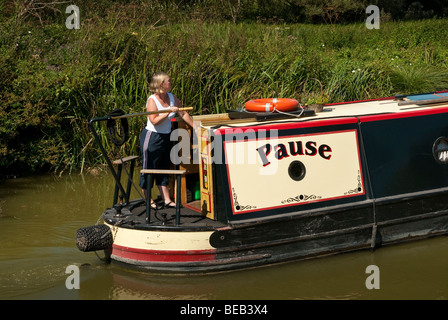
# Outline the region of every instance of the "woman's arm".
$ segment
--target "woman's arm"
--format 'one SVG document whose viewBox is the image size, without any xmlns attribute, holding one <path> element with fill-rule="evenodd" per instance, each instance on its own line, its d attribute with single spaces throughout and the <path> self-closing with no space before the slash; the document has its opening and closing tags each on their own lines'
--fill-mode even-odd
<svg viewBox="0 0 448 320">
<path fill-rule="evenodd" d="M 166 113 L 154 114 L 148 115 L 148 118 L 151 123 L 155 126 L 159 124 L 161 122 L 168 118 L 169 114 L 167 111 Z M 151 112 L 158 111 L 155 101 L 152 99 L 148 99 L 146 106 L 146 110 L 147 112 Z"/>
<path fill-rule="evenodd" d="M 193 128 L 193 121 L 190 115 L 186 111 L 182 111 L 176 110 L 181 118 L 192 128 Z M 179 108 L 181 108 L 183 107 L 181 102 L 178 98 L 174 96 L 175 102 L 175 106 Z"/>
</svg>

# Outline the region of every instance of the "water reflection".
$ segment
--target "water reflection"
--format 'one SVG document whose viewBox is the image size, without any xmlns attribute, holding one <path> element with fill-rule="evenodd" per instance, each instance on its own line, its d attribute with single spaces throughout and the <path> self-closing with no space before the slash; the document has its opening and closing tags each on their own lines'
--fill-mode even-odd
<svg viewBox="0 0 448 320">
<path fill-rule="evenodd" d="M 0 299 L 142 299 L 149 300 L 192 299 L 268 299 L 272 300 L 311 299 L 448 299 L 448 293 L 448 238 L 442 237 L 379 249 L 374 252 L 364 251 L 299 262 L 293 262 L 247 270 L 208 275 L 184 276 L 173 276 L 157 275 L 102 262 L 94 253 L 82 253 L 75 247 L 75 233 L 78 228 L 95 224 L 104 208 L 112 204 L 113 180 L 109 174 L 103 173 L 96 176 L 75 174 L 59 177 L 49 175 L 8 180 L 0 184 Z M 79 290 L 68 290 L 64 284 L 68 276 L 65 272 L 66 267 L 73 264 L 80 267 L 81 281 Z M 379 290 L 368 290 L 365 285 L 367 266 L 373 264 L 380 268 L 380 280 L 381 286 Z"/>
</svg>

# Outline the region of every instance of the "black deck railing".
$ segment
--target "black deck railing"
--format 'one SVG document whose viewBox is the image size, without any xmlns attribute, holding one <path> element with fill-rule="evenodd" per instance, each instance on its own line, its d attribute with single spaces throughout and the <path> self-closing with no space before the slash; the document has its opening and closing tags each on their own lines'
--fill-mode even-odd
<svg viewBox="0 0 448 320">
<path fill-rule="evenodd" d="M 120 146 L 128 140 L 128 133 L 127 118 L 135 116 L 147 115 L 153 112 L 138 113 L 134 114 L 125 114 L 120 110 L 115 110 L 107 116 L 95 118 L 89 121 L 89 128 L 92 133 L 96 143 L 99 147 L 109 169 L 115 181 L 115 186 L 113 202 L 113 207 L 120 210 L 123 207 L 129 204 L 132 184 L 133 174 L 135 167 L 135 162 L 138 156 L 129 156 L 116 160 L 112 162 L 108 155 L 106 150 L 99 136 L 94 124 L 98 122 L 107 122 L 108 132 L 111 139 L 115 145 Z M 140 173 L 148 175 L 147 184 L 147 191 L 152 189 L 152 176 L 155 174 L 174 174 L 176 177 L 176 226 L 180 225 L 181 190 L 181 176 L 187 172 L 184 170 L 170 170 L 148 169 L 143 169 Z M 151 200 L 151 192 L 149 191 L 145 199 L 146 203 L 146 224 L 150 224 Z M 122 169 L 130 161 L 130 168 L 126 172 L 128 176 L 126 191 L 121 181 Z M 123 131 L 117 140 L 115 129 L 115 119 L 120 119 Z M 183 110 L 190 110 L 193 108 L 183 108 Z"/>
</svg>

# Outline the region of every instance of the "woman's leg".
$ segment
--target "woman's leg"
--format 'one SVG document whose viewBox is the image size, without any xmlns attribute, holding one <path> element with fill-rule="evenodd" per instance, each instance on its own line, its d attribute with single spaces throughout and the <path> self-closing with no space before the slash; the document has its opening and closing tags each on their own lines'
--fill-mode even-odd
<svg viewBox="0 0 448 320">
<path fill-rule="evenodd" d="M 157 184 L 165 205 L 169 205 L 171 207 L 175 207 L 175 205 L 172 201 L 170 196 L 169 185 L 169 175 L 159 175 L 156 181 L 156 185 Z M 172 163 L 170 157 L 170 155 L 172 144 L 170 140 L 169 134 L 167 135 L 163 135 L 164 145 L 164 151 L 160 158 L 159 166 L 157 166 L 161 169 L 170 169 Z"/>
<path fill-rule="evenodd" d="M 169 187 L 166 185 L 159 185 L 158 187 L 163 200 L 164 200 L 165 205 L 167 205 L 171 203 L 171 206 L 175 206 L 171 200 L 170 196 Z"/>
<path fill-rule="evenodd" d="M 143 128 L 140 140 L 140 146 L 142 154 L 142 169 L 156 169 L 158 164 L 163 153 L 163 143 L 160 138 L 158 133 L 149 131 Z M 141 173 L 139 185 L 142 189 L 142 192 L 145 198 L 145 200 L 147 196 L 147 192 L 151 192 L 151 190 L 147 190 L 147 175 Z M 152 208 L 156 208 L 156 206 L 152 198 L 150 198 Z M 157 180 L 157 174 L 156 177 Z"/>
</svg>

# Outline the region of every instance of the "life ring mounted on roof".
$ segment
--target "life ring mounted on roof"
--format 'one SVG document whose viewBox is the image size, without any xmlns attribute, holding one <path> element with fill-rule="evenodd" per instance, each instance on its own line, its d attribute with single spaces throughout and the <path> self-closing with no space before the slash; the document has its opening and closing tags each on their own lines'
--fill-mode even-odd
<svg viewBox="0 0 448 320">
<path fill-rule="evenodd" d="M 295 99 L 283 98 L 270 98 L 268 99 L 258 99 L 250 100 L 245 103 L 245 110 L 253 112 L 272 112 L 277 111 L 284 112 L 288 112 L 297 110 L 299 106 L 299 102 Z"/>
</svg>

